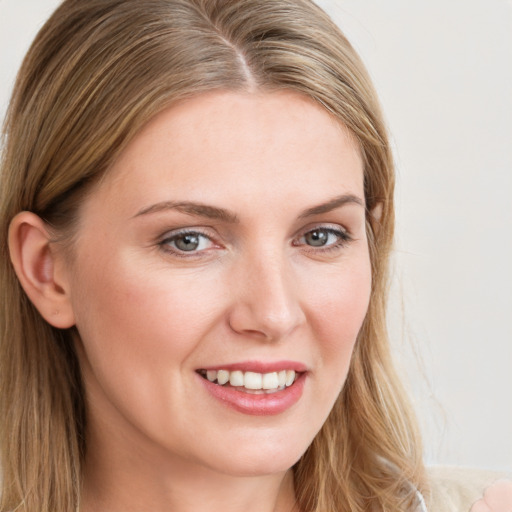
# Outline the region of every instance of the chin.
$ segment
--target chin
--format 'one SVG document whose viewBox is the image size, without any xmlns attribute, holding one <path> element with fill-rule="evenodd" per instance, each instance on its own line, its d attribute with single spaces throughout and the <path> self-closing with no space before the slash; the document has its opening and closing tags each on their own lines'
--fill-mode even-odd
<svg viewBox="0 0 512 512">
<path fill-rule="evenodd" d="M 230 476 L 248 477 L 261 476 L 286 472 L 301 458 L 308 446 L 303 444 L 299 446 L 287 446 L 283 444 L 264 447 L 255 443 L 249 450 L 233 448 L 230 452 L 229 458 L 223 458 L 221 468 L 218 463 L 220 459 L 216 457 L 215 470 Z"/>
<path fill-rule="evenodd" d="M 257 477 L 275 474 L 286 473 L 297 461 L 299 459 L 291 461 L 281 461 L 277 463 L 274 461 L 242 461 L 237 463 L 229 464 L 227 468 L 223 468 L 221 472 L 226 475 L 234 477 Z"/>
</svg>

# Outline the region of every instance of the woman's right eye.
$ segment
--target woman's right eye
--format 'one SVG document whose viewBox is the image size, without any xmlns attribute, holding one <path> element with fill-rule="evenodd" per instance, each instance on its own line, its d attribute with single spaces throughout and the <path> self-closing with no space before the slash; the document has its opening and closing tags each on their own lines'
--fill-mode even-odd
<svg viewBox="0 0 512 512">
<path fill-rule="evenodd" d="M 186 253 L 193 255 L 211 248 L 215 246 L 212 240 L 206 235 L 202 233 L 194 231 L 189 231 L 185 232 L 181 232 L 167 236 L 158 243 L 165 250 L 180 255 L 186 256 Z"/>
</svg>

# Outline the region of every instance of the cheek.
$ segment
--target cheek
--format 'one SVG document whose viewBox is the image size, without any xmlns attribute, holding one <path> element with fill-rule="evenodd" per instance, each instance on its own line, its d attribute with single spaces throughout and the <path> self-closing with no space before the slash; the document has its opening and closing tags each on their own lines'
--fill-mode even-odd
<svg viewBox="0 0 512 512">
<path fill-rule="evenodd" d="M 325 390 L 332 390 L 336 393 L 340 391 L 347 375 L 355 343 L 368 309 L 371 289 L 371 271 L 368 257 L 363 253 L 360 258 L 354 259 L 352 263 L 340 269 L 334 269 L 317 281 L 314 294 L 310 293 L 308 321 L 311 329 L 316 334 L 317 346 L 325 378 L 322 385 Z"/>
<path fill-rule="evenodd" d="M 189 274 L 181 277 L 160 266 L 152 266 L 122 255 L 114 255 L 92 265 L 84 261 L 75 288 L 81 291 L 75 298 L 77 325 L 81 340 L 79 351 L 84 379 L 90 403 L 94 405 L 96 421 L 109 418 L 114 425 L 118 420 L 117 411 L 132 424 L 156 438 L 173 424 L 174 411 L 187 409 L 185 389 L 190 380 L 190 362 L 218 317 L 212 305 L 217 303 L 215 295 L 219 279 L 197 278 Z M 195 285 L 195 281 L 201 283 L 201 294 Z"/>
<path fill-rule="evenodd" d="M 369 262 L 365 257 L 351 265 L 344 268 L 340 271 L 334 270 L 323 276 L 322 280 L 316 283 L 316 294 L 310 294 L 310 303 L 311 321 L 317 330 L 324 332 L 324 338 L 328 347 L 335 349 L 340 346 L 342 341 L 350 342 L 355 340 L 368 309 L 371 287 L 371 274 Z"/>
<path fill-rule="evenodd" d="M 180 277 L 162 269 L 140 264 L 129 257 L 106 258 L 94 264 L 83 263 L 81 273 L 73 288 L 80 291 L 74 298 L 74 306 L 78 329 L 81 335 L 85 349 L 96 369 L 118 362 L 119 372 L 124 368 L 130 368 L 130 363 L 141 368 L 142 361 L 148 363 L 146 368 L 154 368 L 163 365 L 165 361 L 174 360 L 185 361 L 215 318 L 216 277 L 196 279 L 189 275 Z M 194 283 L 201 283 L 200 290 Z"/>
</svg>

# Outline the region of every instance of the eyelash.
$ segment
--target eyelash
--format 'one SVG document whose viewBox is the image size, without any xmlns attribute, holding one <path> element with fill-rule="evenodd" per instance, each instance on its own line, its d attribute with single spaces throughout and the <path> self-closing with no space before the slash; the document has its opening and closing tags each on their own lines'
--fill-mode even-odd
<svg viewBox="0 0 512 512">
<path fill-rule="evenodd" d="M 202 251 L 184 251 L 170 246 L 171 243 L 184 238 L 187 236 L 197 236 L 206 239 L 213 244 L 216 244 L 209 235 L 197 229 L 191 230 L 187 229 L 166 235 L 158 244 L 162 250 L 174 256 L 181 258 L 190 258 L 199 257 Z"/>
<path fill-rule="evenodd" d="M 317 247 L 306 244 L 304 244 L 307 248 L 307 252 L 321 253 L 320 254 L 338 250 L 344 247 L 354 240 L 348 233 L 348 232 L 340 228 L 336 228 L 323 226 L 317 226 L 304 232 L 298 239 L 303 239 L 307 235 L 316 231 L 326 233 L 329 235 L 335 235 L 339 239 L 335 242 L 326 246 L 317 246 Z M 293 245 L 296 246 L 302 245 L 294 242 Z"/>
<path fill-rule="evenodd" d="M 299 236 L 294 239 L 292 245 L 296 247 L 304 245 L 307 252 L 313 252 L 317 254 L 328 253 L 342 248 L 354 240 L 344 229 L 322 226 L 318 226 L 304 232 Z M 164 251 L 180 258 L 198 258 L 202 256 L 202 253 L 209 249 L 187 251 L 181 250 L 175 247 L 171 247 L 170 243 L 175 242 L 188 236 L 193 236 L 203 238 L 215 245 L 214 241 L 208 234 L 196 229 L 191 230 L 184 230 L 176 232 L 166 236 L 162 240 L 158 242 L 158 246 Z M 307 235 L 316 231 L 325 233 L 338 237 L 338 241 L 326 246 L 313 246 L 303 243 L 296 242 L 296 240 L 301 240 Z"/>
</svg>

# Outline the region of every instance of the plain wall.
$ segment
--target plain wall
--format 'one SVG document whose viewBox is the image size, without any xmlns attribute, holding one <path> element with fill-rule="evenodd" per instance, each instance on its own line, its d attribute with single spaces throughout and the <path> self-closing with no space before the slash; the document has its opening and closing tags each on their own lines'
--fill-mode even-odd
<svg viewBox="0 0 512 512">
<path fill-rule="evenodd" d="M 397 236 L 390 316 L 390 326 L 399 366 L 410 387 L 423 430 L 427 462 L 434 464 L 459 464 L 512 471 L 512 209 L 509 198 L 512 187 L 512 2 L 508 0 L 363 0 L 323 0 L 319 2 L 334 17 L 363 58 L 375 82 L 392 135 L 398 173 L 397 200 Z M 34 35 L 58 2 L 54 0 L 0 0 L 0 115 L 3 116 L 17 68 Z"/>
</svg>

